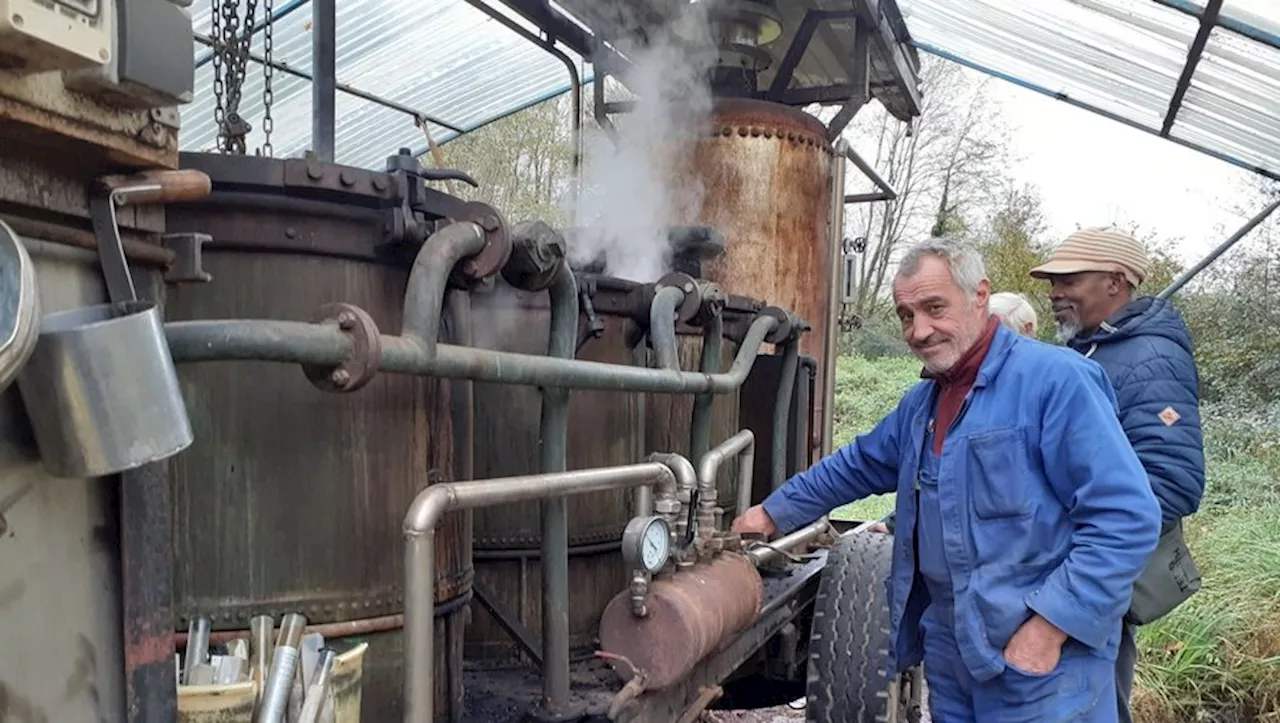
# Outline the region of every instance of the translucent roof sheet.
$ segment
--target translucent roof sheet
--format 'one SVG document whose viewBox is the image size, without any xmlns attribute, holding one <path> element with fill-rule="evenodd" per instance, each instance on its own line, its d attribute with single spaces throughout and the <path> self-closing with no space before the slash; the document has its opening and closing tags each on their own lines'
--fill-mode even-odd
<svg viewBox="0 0 1280 723">
<path fill-rule="evenodd" d="M 913 44 L 920 50 L 948 58 L 1273 177 L 1280 177 L 1280 3 L 1275 0 L 1224 0 L 1216 17 L 1204 18 L 1205 0 L 898 0 Z"/>
<path fill-rule="evenodd" d="M 897 0 L 906 28 L 897 28 L 898 40 L 1191 147 L 1274 178 L 1280 178 L 1280 0 Z M 424 152 L 427 140 L 406 109 L 441 121 L 427 128 L 439 143 L 569 89 L 568 73 L 562 62 L 462 0 L 341 0 L 337 13 L 337 81 L 398 106 L 400 111 L 339 90 L 337 97 L 336 161 L 340 163 L 377 168 L 401 146 Z M 273 82 L 274 155 L 294 157 L 310 146 L 311 82 L 276 71 Z M 311 9 L 306 0 L 275 0 L 274 59 L 304 73 L 311 69 Z M 196 99 L 183 109 L 183 150 L 211 150 L 214 146 L 212 71 L 207 46 L 197 43 Z M 262 145 L 262 67 L 250 62 L 240 112 L 255 127 L 246 141 L 250 150 Z M 192 9 L 197 32 L 208 35 L 210 0 L 195 0 Z M 484 2 L 535 34 L 539 31 L 498 0 Z M 854 0 L 822 0 L 822 8 L 853 7 Z M 591 68 L 566 49 L 588 82 Z M 255 34 L 252 53 L 263 54 L 262 32 Z"/>
<path fill-rule="evenodd" d="M 336 41 L 336 74 L 338 82 L 396 103 L 465 131 L 567 90 L 571 83 L 564 63 L 462 0 L 343 0 L 337 4 Z M 427 148 L 425 136 L 411 115 L 338 90 L 336 98 L 335 162 L 356 166 L 378 167 L 401 146 L 421 152 Z M 309 148 L 312 122 L 310 81 L 276 70 L 273 74 L 273 156 L 295 157 Z M 308 3 L 277 0 L 273 30 L 273 60 L 309 74 L 311 70 L 311 11 Z M 212 62 L 196 69 L 196 99 L 182 110 L 182 149 L 213 150 L 216 143 Z M 243 86 L 240 113 L 254 127 L 245 142 L 251 152 L 262 144 L 263 67 L 250 61 Z M 210 0 L 195 0 L 192 7 L 195 32 L 206 35 L 210 33 Z M 458 135 L 457 131 L 428 123 L 433 139 L 440 143 Z M 260 30 L 253 38 L 251 54 L 262 57 L 264 36 Z M 211 50 L 198 42 L 194 51 L 197 60 L 207 59 Z M 504 13 L 535 33 L 535 27 L 509 12 Z M 580 68 L 582 59 L 566 51 Z M 258 20 L 264 18 L 259 2 Z"/>
</svg>

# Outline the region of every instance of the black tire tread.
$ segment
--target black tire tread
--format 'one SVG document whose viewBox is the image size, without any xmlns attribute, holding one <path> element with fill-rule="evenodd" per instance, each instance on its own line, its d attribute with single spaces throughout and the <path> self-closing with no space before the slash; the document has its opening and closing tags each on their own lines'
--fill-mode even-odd
<svg viewBox="0 0 1280 723">
<path fill-rule="evenodd" d="M 872 533 L 843 536 L 831 549 L 823 571 L 815 601 L 806 685 L 808 723 L 892 723 L 898 719 L 896 711 L 890 709 L 889 688 L 892 677 L 889 670 L 890 614 L 885 586 L 891 567 L 892 536 Z"/>
</svg>

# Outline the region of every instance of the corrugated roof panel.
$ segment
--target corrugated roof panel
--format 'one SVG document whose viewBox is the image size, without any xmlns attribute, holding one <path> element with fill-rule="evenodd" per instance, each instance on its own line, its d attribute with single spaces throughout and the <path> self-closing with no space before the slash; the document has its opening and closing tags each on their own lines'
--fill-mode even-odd
<svg viewBox="0 0 1280 723">
<path fill-rule="evenodd" d="M 462 0 L 345 0 L 337 5 L 337 80 L 466 130 L 568 89 L 568 72 L 563 63 Z M 405 145 L 419 152 L 427 146 L 423 135 L 410 116 L 338 91 L 334 158 L 339 163 L 380 168 L 386 157 Z M 310 146 L 311 84 L 276 71 L 273 80 L 274 155 L 282 157 L 299 155 Z M 197 99 L 183 110 L 183 149 L 211 148 L 214 144 L 212 70 L 208 64 L 196 72 Z M 274 23 L 274 60 L 309 73 L 311 69 L 310 11 L 305 7 Z M 262 66 L 251 62 L 244 85 L 241 113 L 255 127 L 246 141 L 250 150 L 261 145 Z M 208 0 L 198 0 L 193 6 L 193 18 L 208 29 Z M 439 142 L 455 137 L 455 132 L 431 125 L 432 136 Z M 262 33 L 254 37 L 253 53 L 262 54 Z M 277 0 L 277 13 L 287 4 Z"/>
<path fill-rule="evenodd" d="M 930 46 L 1097 107 L 1143 125 L 1160 126 L 1199 23 L 1194 18 L 1146 0 L 1042 0 L 1033 4 L 1008 0 L 901 0 L 900 4 L 912 38 L 926 48 Z"/>
<path fill-rule="evenodd" d="M 1271 170 L 1280 169 L 1280 51 L 1249 40 L 1222 28 L 1215 28 L 1210 35 L 1172 131 L 1173 136 L 1223 151 L 1249 165 Z"/>
<path fill-rule="evenodd" d="M 1276 38 L 1280 38 L 1280 5 L 1274 0 L 1225 0 L 1220 11 L 1221 18 L 1251 26 Z"/>
</svg>

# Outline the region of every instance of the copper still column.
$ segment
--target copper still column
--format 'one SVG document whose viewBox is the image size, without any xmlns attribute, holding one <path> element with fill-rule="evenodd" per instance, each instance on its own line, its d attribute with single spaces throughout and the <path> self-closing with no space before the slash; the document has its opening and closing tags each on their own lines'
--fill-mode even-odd
<svg viewBox="0 0 1280 723">
<path fill-rule="evenodd" d="M 817 360 L 816 389 L 823 389 L 828 366 L 824 349 L 828 330 L 831 259 L 831 175 L 834 157 L 822 123 L 801 110 L 769 102 L 737 98 L 716 98 L 711 133 L 695 144 L 691 173 L 703 183 L 705 194 L 701 210 L 693 223 L 714 227 L 723 233 L 726 243 L 723 253 L 704 264 L 703 275 L 729 292 L 753 297 L 795 311 L 812 329 L 801 337 L 800 353 Z M 828 414 L 829 399 L 819 393 L 811 411 L 811 449 L 821 449 L 824 416 Z"/>
</svg>

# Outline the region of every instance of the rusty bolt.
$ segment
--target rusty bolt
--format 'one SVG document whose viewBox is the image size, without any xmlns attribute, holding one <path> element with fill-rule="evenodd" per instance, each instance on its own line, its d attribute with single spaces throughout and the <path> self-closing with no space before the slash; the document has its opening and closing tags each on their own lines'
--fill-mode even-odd
<svg viewBox="0 0 1280 723">
<path fill-rule="evenodd" d="M 385 178 L 381 176 L 375 176 L 372 180 L 372 184 L 374 189 L 379 192 L 386 191 L 387 185 Z"/>
<path fill-rule="evenodd" d="M 333 383 L 340 386 L 345 385 L 350 381 L 350 373 L 344 369 L 336 369 L 331 374 L 330 379 Z"/>
<path fill-rule="evenodd" d="M 343 170 L 340 175 L 339 179 L 342 185 L 349 187 L 355 185 L 355 179 L 353 174 L 348 170 Z"/>
<path fill-rule="evenodd" d="M 290 239 L 293 239 L 297 237 L 297 231 L 292 227 L 287 227 L 284 232 L 286 237 Z"/>
<path fill-rule="evenodd" d="M 349 311 L 344 311 L 339 314 L 338 321 L 340 328 L 344 330 L 349 330 L 355 326 L 357 320 L 354 314 Z"/>
</svg>

